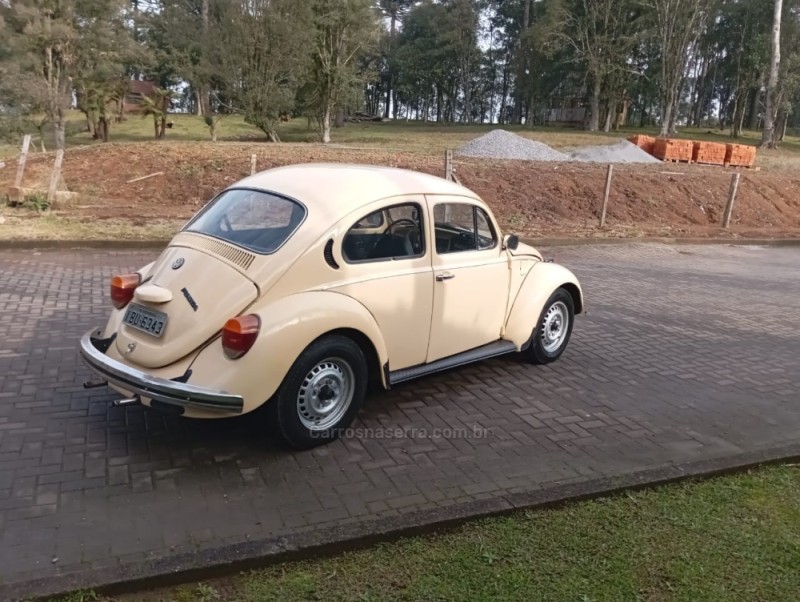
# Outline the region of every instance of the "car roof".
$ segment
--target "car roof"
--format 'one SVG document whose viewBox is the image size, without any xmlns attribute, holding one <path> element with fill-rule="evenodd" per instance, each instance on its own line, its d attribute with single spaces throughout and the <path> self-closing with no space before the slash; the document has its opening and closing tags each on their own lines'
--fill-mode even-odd
<svg viewBox="0 0 800 602">
<path fill-rule="evenodd" d="M 357 209 L 372 202 L 390 197 L 420 194 L 463 196 L 478 199 L 477 195 L 465 187 L 436 176 L 409 170 L 381 166 L 331 163 L 289 165 L 268 170 L 255 174 L 236 183 L 230 188 L 253 188 L 277 193 L 300 201 L 316 213 L 326 213 L 329 217 L 344 216 Z"/>
</svg>

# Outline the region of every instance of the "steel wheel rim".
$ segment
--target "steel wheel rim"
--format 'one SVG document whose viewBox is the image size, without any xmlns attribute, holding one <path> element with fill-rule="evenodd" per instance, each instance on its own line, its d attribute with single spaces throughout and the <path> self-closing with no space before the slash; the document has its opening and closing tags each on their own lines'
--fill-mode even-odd
<svg viewBox="0 0 800 602">
<path fill-rule="evenodd" d="M 324 431 L 336 425 L 343 417 L 352 403 L 355 387 L 355 378 L 353 370 L 349 363 L 340 358 L 326 358 L 318 363 L 308 372 L 300 386 L 297 398 L 297 407 L 298 415 L 303 425 L 311 431 Z"/>
<path fill-rule="evenodd" d="M 565 340 L 569 329 L 569 313 L 566 304 L 561 301 L 557 301 L 550 306 L 544 316 L 540 333 L 540 339 L 544 350 L 548 353 L 554 353 L 561 347 Z"/>
</svg>

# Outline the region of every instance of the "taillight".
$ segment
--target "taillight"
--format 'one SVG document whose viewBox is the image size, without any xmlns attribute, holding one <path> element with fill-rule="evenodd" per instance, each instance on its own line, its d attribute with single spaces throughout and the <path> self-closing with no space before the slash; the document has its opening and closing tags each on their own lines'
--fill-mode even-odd
<svg viewBox="0 0 800 602">
<path fill-rule="evenodd" d="M 127 305 L 133 297 L 135 289 L 141 283 L 141 275 L 137 273 L 133 274 L 117 275 L 112 278 L 110 292 L 112 303 L 116 309 L 120 309 Z"/>
<path fill-rule="evenodd" d="M 236 359 L 241 357 L 247 353 L 254 343 L 258 335 L 260 327 L 260 319 L 257 315 L 251 314 L 228 319 L 222 331 L 222 345 L 225 355 L 231 359 Z"/>
</svg>

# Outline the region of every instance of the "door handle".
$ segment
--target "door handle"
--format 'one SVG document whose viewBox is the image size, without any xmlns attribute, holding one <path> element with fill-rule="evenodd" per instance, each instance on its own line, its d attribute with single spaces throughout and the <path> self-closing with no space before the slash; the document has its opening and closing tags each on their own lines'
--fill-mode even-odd
<svg viewBox="0 0 800 602">
<path fill-rule="evenodd" d="M 449 272 L 443 272 L 445 273 L 437 274 L 436 277 L 436 281 L 440 282 L 448 280 L 455 278 L 455 275 Z"/>
</svg>

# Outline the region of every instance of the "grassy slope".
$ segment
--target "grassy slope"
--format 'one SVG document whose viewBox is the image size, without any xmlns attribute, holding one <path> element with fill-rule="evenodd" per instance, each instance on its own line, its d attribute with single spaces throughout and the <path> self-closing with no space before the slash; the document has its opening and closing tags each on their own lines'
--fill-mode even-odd
<svg viewBox="0 0 800 602">
<path fill-rule="evenodd" d="M 341 144 L 385 147 L 424 152 L 439 152 L 449 148 L 455 148 L 469 140 L 501 126 L 494 125 L 441 125 L 401 121 L 394 122 L 349 124 L 333 132 L 334 143 Z M 535 138 L 556 148 L 572 148 L 585 145 L 609 143 L 635 133 L 657 134 L 655 128 L 624 128 L 618 132 L 604 133 L 589 133 L 582 130 L 542 126 L 530 130 L 522 126 L 502 126 L 525 136 Z M 208 129 L 201 118 L 189 115 L 175 114 L 170 117 L 175 126 L 167 132 L 167 139 L 178 141 L 210 141 Z M 153 141 L 152 121 L 132 114 L 124 122 L 111 125 L 111 140 L 115 142 Z M 264 134 L 256 128 L 245 123 L 240 116 L 230 116 L 223 119 L 219 127 L 218 137 L 220 141 L 254 141 L 265 140 Z M 295 119 L 278 127 L 279 134 L 284 142 L 319 142 L 315 131 L 309 130 L 306 119 Z M 727 132 L 699 128 L 687 128 L 678 133 L 678 137 L 725 142 L 732 141 Z M 99 144 L 84 132 L 68 137 L 68 145 L 73 147 L 89 144 Z M 789 136 L 783 145 L 785 155 L 800 153 L 800 138 Z M 0 158 L 14 158 L 18 152 L 17 145 L 0 145 Z M 759 132 L 746 132 L 738 142 L 745 144 L 757 144 L 761 138 Z M 74 110 L 69 117 L 73 130 L 79 130 L 84 117 Z M 38 149 L 39 139 L 33 139 Z M 53 147 L 49 140 L 45 146 Z"/>
<path fill-rule="evenodd" d="M 274 600 L 452 600 L 656 601 L 793 600 L 800 589 L 800 470 L 795 466 L 782 466 L 701 483 L 683 484 L 571 505 L 560 509 L 523 512 L 507 518 L 484 519 L 440 535 L 412 538 L 326 559 L 286 564 L 224 580 L 126 596 L 119 600 L 236 600 L 247 602 Z"/>
</svg>

